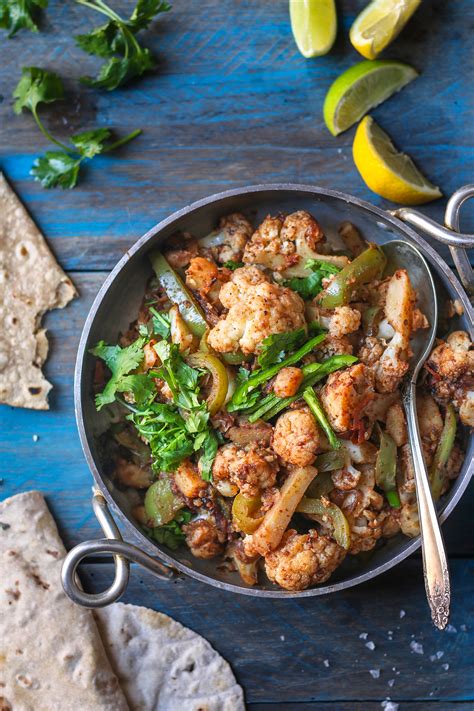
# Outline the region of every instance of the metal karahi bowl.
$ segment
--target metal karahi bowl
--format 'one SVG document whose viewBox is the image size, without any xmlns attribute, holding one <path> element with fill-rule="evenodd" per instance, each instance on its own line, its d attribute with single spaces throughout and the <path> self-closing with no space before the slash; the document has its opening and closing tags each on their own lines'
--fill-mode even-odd
<svg viewBox="0 0 474 711">
<path fill-rule="evenodd" d="M 355 224 L 366 240 L 382 245 L 393 239 L 403 239 L 418 247 L 428 261 L 435 279 L 440 307 L 449 299 L 459 300 L 465 313 L 450 320 L 450 330 L 464 329 L 474 338 L 474 312 L 466 292 L 451 269 L 436 251 L 405 222 L 410 222 L 451 246 L 456 264 L 467 290 L 472 289 L 472 276 L 463 247 L 474 247 L 474 235 L 457 235 L 460 205 L 468 198 L 474 196 L 474 186 L 463 187 L 450 199 L 445 222 L 451 229 L 443 228 L 414 211 L 406 208 L 389 213 L 351 196 L 323 188 L 292 184 L 272 184 L 246 187 L 213 195 L 183 208 L 155 226 L 131 247 L 106 279 L 93 304 L 85 323 L 78 351 L 74 387 L 77 424 L 84 452 L 95 481 L 93 507 L 107 538 L 80 543 L 68 554 L 63 569 L 63 585 L 68 595 L 79 604 L 90 607 L 104 606 L 119 598 L 128 583 L 129 561 L 138 562 L 160 577 L 170 579 L 181 573 L 227 591 L 262 597 L 286 598 L 315 596 L 336 592 L 369 580 L 391 568 L 406 558 L 420 546 L 420 538 L 410 539 L 400 534 L 379 544 L 369 556 L 348 556 L 327 583 L 299 592 L 280 590 L 266 580 L 253 587 L 244 584 L 237 573 L 227 571 L 213 561 L 195 559 L 186 547 L 173 552 L 149 539 L 134 521 L 131 511 L 132 505 L 125 492 L 119 489 L 107 474 L 107 464 L 101 451 L 100 438 L 109 422 L 105 415 L 95 410 L 93 394 L 94 357 L 88 351 L 100 339 L 113 343 L 136 317 L 146 284 L 152 273 L 147 254 L 177 231 L 189 231 L 199 237 L 212 231 L 221 216 L 236 211 L 245 213 L 256 224 L 268 214 L 306 210 L 315 216 L 329 238 L 337 233 L 338 224 L 346 220 Z M 112 552 L 116 565 L 115 581 L 107 591 L 94 595 L 83 592 L 76 583 L 75 571 L 80 561 L 87 556 Z M 466 456 L 460 475 L 440 502 L 439 513 L 442 522 L 451 514 L 466 488 L 474 469 L 474 436 L 465 433 Z M 122 539 L 111 513 L 122 525 L 127 542 Z"/>
</svg>

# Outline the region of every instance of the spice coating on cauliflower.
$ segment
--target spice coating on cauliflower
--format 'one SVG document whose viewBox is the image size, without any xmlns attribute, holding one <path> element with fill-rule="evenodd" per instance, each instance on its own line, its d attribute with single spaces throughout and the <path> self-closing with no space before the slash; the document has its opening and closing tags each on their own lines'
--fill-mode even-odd
<svg viewBox="0 0 474 711">
<path fill-rule="evenodd" d="M 274 485 L 279 467 L 276 455 L 271 450 L 254 445 L 250 445 L 244 448 L 238 446 L 234 444 L 228 444 L 218 450 L 212 469 L 213 483 L 224 496 L 226 490 L 221 484 L 228 482 L 249 497 L 255 496 L 261 491 Z"/>
<path fill-rule="evenodd" d="M 334 541 L 312 529 L 306 534 L 299 534 L 293 529 L 289 529 L 284 535 L 280 545 L 265 557 L 265 570 L 269 579 L 287 590 L 302 590 L 312 585 L 326 581 L 343 560 L 346 554 L 345 550 Z"/>
<path fill-rule="evenodd" d="M 321 400 L 332 426 L 336 432 L 344 432 L 356 428 L 364 414 L 363 409 L 373 397 L 372 373 L 363 363 L 358 363 L 348 368 L 331 374 L 321 392 Z"/>
<path fill-rule="evenodd" d="M 315 419 L 307 408 L 288 411 L 280 416 L 276 423 L 273 436 L 272 445 L 274 450 L 285 462 L 301 466 L 306 466 L 312 464 L 320 447 L 321 435 Z"/>
<path fill-rule="evenodd" d="M 219 231 L 222 237 L 222 243 L 215 246 L 210 247 L 210 251 L 213 257 L 218 263 L 223 264 L 229 261 L 240 262 L 247 242 L 251 236 L 253 229 L 249 221 L 241 213 L 233 213 L 222 218 L 219 223 Z"/>
<path fill-rule="evenodd" d="M 319 225 L 313 217 L 305 211 L 299 211 L 289 215 L 285 218 L 268 216 L 252 236 L 245 249 L 243 260 L 246 264 L 258 264 L 275 271 L 283 271 L 288 268 L 315 255 L 315 246 L 325 237 Z"/>
<path fill-rule="evenodd" d="M 467 426 L 474 427 L 474 351 L 468 334 L 462 331 L 456 331 L 449 335 L 446 342 L 442 341 L 434 348 L 425 366 L 429 374 L 426 382 L 434 396 L 440 403 L 445 404 L 452 402 L 459 413 L 461 422 Z"/>
<path fill-rule="evenodd" d="M 303 372 L 300 368 L 294 367 L 285 367 L 277 374 L 272 387 L 273 391 L 278 397 L 283 398 L 293 396 L 298 390 L 304 378 Z"/>
<path fill-rule="evenodd" d="M 208 559 L 218 556 L 224 552 L 224 545 L 226 538 L 225 533 L 217 527 L 217 525 L 210 519 L 203 518 L 191 522 L 183 526 L 183 531 L 185 534 L 187 544 L 192 554 L 197 558 Z"/>
<path fill-rule="evenodd" d="M 305 326 L 304 303 L 296 293 L 287 288 L 270 283 L 267 277 L 256 267 L 245 267 L 236 270 L 233 274 L 231 280 L 221 288 L 219 296 L 221 302 L 229 311 L 209 333 L 208 343 L 216 351 L 226 353 L 240 350 L 245 354 L 256 353 L 262 340 L 272 334 L 284 333 Z"/>
</svg>

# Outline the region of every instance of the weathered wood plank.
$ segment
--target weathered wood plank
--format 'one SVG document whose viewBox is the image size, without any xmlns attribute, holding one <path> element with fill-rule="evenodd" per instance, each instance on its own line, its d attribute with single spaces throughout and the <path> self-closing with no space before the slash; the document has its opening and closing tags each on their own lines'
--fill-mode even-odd
<svg viewBox="0 0 474 711">
<path fill-rule="evenodd" d="M 99 533 L 96 521 L 90 510 L 90 488 L 92 480 L 80 447 L 74 418 L 73 401 L 73 375 L 77 346 L 84 321 L 93 299 L 107 274 L 101 273 L 75 273 L 74 279 L 80 294 L 66 309 L 54 311 L 47 315 L 46 322 L 51 348 L 45 371 L 54 386 L 50 400 L 51 410 L 47 412 L 30 411 L 0 406 L 0 453 L 2 485 L 0 491 L 0 498 L 31 488 L 38 488 L 45 492 L 59 523 L 67 545 L 72 545 L 87 537 L 96 537 Z M 445 525 L 444 529 L 450 553 L 456 555 L 474 554 L 471 511 L 474 500 L 474 486 L 471 486 L 457 509 Z M 39 435 L 39 440 L 34 443 L 32 435 Z"/>
<path fill-rule="evenodd" d="M 366 189 L 351 161 L 352 130 L 335 140 L 325 129 L 320 111 L 327 87 L 344 68 L 361 59 L 348 43 L 347 30 L 362 2 L 346 2 L 343 8 L 343 29 L 333 54 L 307 62 L 296 50 L 289 27 L 287 3 L 267 0 L 256 7 L 251 0 L 189 3 L 180 2 L 148 32 L 146 40 L 160 58 L 159 70 L 130 88 L 110 93 L 79 88 L 73 80 L 99 64 L 75 47 L 71 34 L 87 30 L 100 18 L 83 7 L 51 1 L 44 33 L 24 33 L 2 44 L 3 71 L 0 80 L 1 163 L 68 269 L 109 269 L 133 241 L 157 221 L 192 200 L 223 189 L 256 182 L 296 181 L 320 184 L 385 204 Z M 412 153 L 429 176 L 438 182 L 447 194 L 472 179 L 473 161 L 469 76 L 472 54 L 468 51 L 474 6 L 467 0 L 448 5 L 438 0 L 422 6 L 388 54 L 416 65 L 423 73 L 411 86 L 373 113 L 401 147 Z M 9 97 L 19 75 L 18 51 L 21 42 L 21 63 L 43 65 L 62 72 L 72 93 L 67 104 L 43 111 L 48 123 L 61 136 L 96 125 L 117 127 L 124 133 L 140 125 L 146 133 L 117 156 L 96 159 L 78 189 L 59 193 L 44 191 L 27 176 L 33 157 L 48 147 L 29 115 L 13 117 Z M 443 201 L 425 208 L 428 215 L 441 219 Z M 473 226 L 471 213 L 464 222 L 466 230 Z"/>
<path fill-rule="evenodd" d="M 384 708 L 381 704 L 389 698 L 379 701 L 356 701 L 342 702 L 338 700 L 325 702 L 258 703 L 254 704 L 252 703 L 247 705 L 247 711 L 286 711 L 379 711 Z M 413 702 L 404 700 L 399 706 L 400 711 L 472 711 L 473 705 L 471 702 L 449 702 L 432 700 L 427 702 Z"/>
<path fill-rule="evenodd" d="M 379 577 L 375 583 L 316 600 L 263 600 L 225 593 L 188 579 L 172 583 L 160 582 L 144 571 L 134 569 L 124 601 L 152 607 L 173 617 L 206 637 L 230 661 L 250 703 L 279 703 L 282 709 L 304 701 L 342 703 L 352 701 L 380 701 L 389 696 L 395 701 L 403 702 L 407 699 L 430 702 L 474 701 L 474 679 L 470 671 L 474 644 L 472 607 L 464 604 L 473 593 L 474 561 L 457 560 L 452 562 L 453 606 L 451 631 L 439 632 L 432 626 L 424 596 L 421 568 L 417 561 L 407 561 L 396 570 Z M 101 590 L 112 580 L 112 565 L 85 565 L 81 576 L 87 590 Z M 411 650 L 414 642 L 423 646 L 423 655 Z M 380 670 L 379 678 L 373 679 L 369 670 Z M 376 645 L 374 650 L 367 649 L 366 643 L 371 641 Z M 438 652 L 443 652 L 441 659 L 429 659 Z"/>
</svg>

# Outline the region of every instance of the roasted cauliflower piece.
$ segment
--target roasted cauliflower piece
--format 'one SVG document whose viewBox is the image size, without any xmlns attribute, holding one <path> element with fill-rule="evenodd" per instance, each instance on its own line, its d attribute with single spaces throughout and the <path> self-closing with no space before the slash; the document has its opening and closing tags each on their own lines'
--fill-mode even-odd
<svg viewBox="0 0 474 711">
<path fill-rule="evenodd" d="M 288 590 L 303 590 L 314 584 L 325 582 L 342 562 L 346 554 L 345 550 L 334 541 L 312 529 L 306 534 L 298 534 L 296 530 L 290 528 L 284 535 L 280 545 L 273 551 L 265 556 L 265 570 L 269 579 L 273 582 Z"/>
<path fill-rule="evenodd" d="M 407 428 L 405 416 L 402 406 L 398 403 L 393 403 L 388 409 L 386 415 L 386 431 L 392 438 L 397 446 L 400 447 L 407 443 Z"/>
<path fill-rule="evenodd" d="M 173 268 L 178 270 L 186 268 L 190 262 L 192 258 L 198 256 L 199 252 L 198 242 L 188 233 L 175 236 L 171 239 L 164 252 L 164 256 L 168 262 Z M 176 247 L 171 243 L 176 243 Z"/>
<path fill-rule="evenodd" d="M 283 398 L 292 396 L 296 394 L 304 378 L 303 371 L 297 367 L 285 367 L 280 370 L 275 379 L 272 387 L 273 391 L 278 397 Z"/>
<path fill-rule="evenodd" d="M 319 225 L 313 217 L 306 211 L 298 211 L 284 218 L 279 216 L 275 217 L 267 216 L 248 242 L 244 252 L 243 261 L 247 264 L 257 264 L 278 272 L 283 271 L 302 262 L 303 267 L 307 258 L 315 256 L 316 245 L 324 239 L 324 235 Z"/>
<path fill-rule="evenodd" d="M 350 306 L 340 306 L 330 311 L 319 307 L 316 299 L 306 306 L 306 312 L 308 321 L 316 321 L 323 327 L 329 331 L 329 336 L 336 339 L 340 339 L 348 334 L 356 332 L 360 328 L 361 320 L 361 314 L 358 309 Z"/>
<path fill-rule="evenodd" d="M 218 527 L 212 517 L 206 518 L 199 518 L 183 526 L 186 542 L 192 554 L 197 558 L 208 559 L 216 557 L 224 552 L 224 546 L 226 539 L 225 532 Z"/>
<path fill-rule="evenodd" d="M 373 397 L 372 373 L 363 363 L 358 363 L 348 368 L 331 374 L 321 392 L 321 400 L 334 431 L 341 433 L 357 428 L 360 421 L 364 415 L 364 409 Z"/>
<path fill-rule="evenodd" d="M 302 409 L 290 410 L 282 414 L 278 419 L 275 426 L 272 443 L 273 450 L 279 455 L 284 462 L 304 467 L 313 463 L 319 450 L 321 435 L 315 419 L 307 407 Z"/>
<path fill-rule="evenodd" d="M 184 460 L 173 474 L 173 478 L 175 486 L 183 496 L 189 499 L 197 498 L 204 495 L 207 489 L 207 483 L 202 479 L 197 466 L 189 460 Z"/>
<path fill-rule="evenodd" d="M 250 497 L 255 496 L 264 489 L 274 486 L 279 467 L 276 455 L 270 450 L 254 444 L 244 447 L 240 447 L 234 444 L 227 444 L 219 449 L 213 464 L 212 475 L 214 485 L 223 496 L 233 496 L 239 491 Z"/>
<path fill-rule="evenodd" d="M 244 250 L 247 243 L 252 234 L 253 230 L 252 226 L 248 220 L 240 213 L 233 213 L 222 218 L 219 223 L 218 229 L 216 234 L 209 236 L 213 246 L 207 247 L 205 237 L 201 242 L 219 264 L 224 264 L 230 261 L 237 262 L 241 262 Z"/>
<path fill-rule="evenodd" d="M 451 401 L 459 413 L 461 422 L 470 427 L 474 427 L 474 352 L 468 333 L 461 331 L 456 331 L 449 335 L 446 341 L 442 341 L 433 350 L 426 364 L 429 375 L 427 379 L 427 383 L 434 396 L 440 403 L 444 404 Z"/>
<path fill-rule="evenodd" d="M 388 283 L 384 308 L 386 320 L 394 333 L 374 369 L 376 380 L 376 387 L 379 392 L 394 392 L 407 372 L 409 367 L 410 347 L 409 342 L 413 327 L 413 317 L 416 298 L 407 271 L 399 268 L 394 274 Z M 381 334 L 391 336 L 391 331 L 387 334 Z"/>
<path fill-rule="evenodd" d="M 221 288 L 219 296 L 221 302 L 229 311 L 208 334 L 208 343 L 215 351 L 227 353 L 241 350 L 245 354 L 256 353 L 262 340 L 270 335 L 290 331 L 305 326 L 304 303 L 298 295 L 289 289 L 269 282 L 268 278 L 256 267 L 249 266 L 235 270 L 230 281 Z"/>
<path fill-rule="evenodd" d="M 226 550 L 226 558 L 232 561 L 236 568 L 240 576 L 245 583 L 249 585 L 255 585 L 258 581 L 258 559 L 247 557 L 243 549 L 242 541 L 232 541 L 228 546 Z"/>
</svg>

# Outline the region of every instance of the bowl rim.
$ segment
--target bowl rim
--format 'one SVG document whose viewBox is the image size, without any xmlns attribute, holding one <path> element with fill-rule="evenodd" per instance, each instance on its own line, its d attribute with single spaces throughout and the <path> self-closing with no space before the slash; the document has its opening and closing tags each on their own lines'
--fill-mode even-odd
<svg viewBox="0 0 474 711">
<path fill-rule="evenodd" d="M 78 347 L 74 377 L 74 392 L 75 414 L 81 445 L 90 470 L 96 483 L 112 509 L 124 526 L 133 543 L 178 571 L 195 579 L 223 590 L 257 597 L 280 598 L 297 598 L 319 596 L 349 588 L 368 581 L 389 570 L 415 552 L 421 545 L 420 536 L 410 540 L 397 554 L 370 570 L 356 574 L 347 580 L 326 584 L 300 591 L 289 591 L 275 588 L 266 590 L 258 588 L 245 587 L 213 578 L 168 555 L 164 549 L 146 537 L 118 505 L 106 486 L 89 445 L 86 422 L 82 405 L 82 375 L 90 331 L 102 302 L 118 275 L 136 254 L 162 231 L 170 225 L 193 212 L 223 199 L 267 192 L 305 192 L 309 195 L 334 198 L 360 208 L 388 222 L 402 236 L 407 234 L 429 259 L 436 264 L 444 279 L 448 281 L 462 303 L 472 339 L 474 336 L 474 310 L 460 282 L 444 260 L 423 238 L 404 222 L 390 213 L 364 200 L 339 191 L 312 185 L 296 183 L 261 183 L 219 192 L 195 201 L 176 211 L 156 224 L 130 246 L 106 278 L 95 297 L 84 323 Z M 467 487 L 474 472 L 474 459 L 472 459 L 449 498 L 439 510 L 439 519 L 442 524 L 455 508 Z"/>
</svg>

